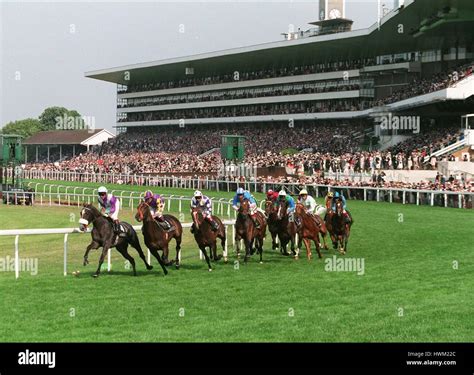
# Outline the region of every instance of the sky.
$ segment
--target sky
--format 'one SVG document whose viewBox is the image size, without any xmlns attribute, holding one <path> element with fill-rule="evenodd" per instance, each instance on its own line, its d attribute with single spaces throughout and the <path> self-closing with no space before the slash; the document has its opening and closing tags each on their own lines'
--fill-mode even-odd
<svg viewBox="0 0 474 375">
<path fill-rule="evenodd" d="M 86 71 L 102 69 L 143 62 L 196 54 L 281 40 L 281 33 L 288 31 L 291 26 L 305 30 L 310 27 L 307 23 L 318 19 L 318 0 L 238 1 L 159 1 L 133 2 L 129 1 L 107 2 L 39 1 L 29 2 L 0 0 L 0 127 L 9 122 L 30 117 L 37 118 L 46 107 L 53 106 L 63 106 L 95 119 L 95 127 L 112 130 L 116 116 L 116 85 L 84 77 Z M 377 22 L 377 0 L 346 0 L 346 17 L 354 20 L 353 29 L 365 28 Z M 389 8 L 393 8 L 393 0 L 381 0 Z"/>
</svg>

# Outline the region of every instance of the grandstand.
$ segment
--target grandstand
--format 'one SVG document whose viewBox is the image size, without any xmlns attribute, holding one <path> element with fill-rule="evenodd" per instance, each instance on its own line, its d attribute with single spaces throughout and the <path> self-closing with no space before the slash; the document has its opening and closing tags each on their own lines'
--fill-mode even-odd
<svg viewBox="0 0 474 375">
<path fill-rule="evenodd" d="M 472 73 L 474 57 L 474 4 L 469 0 L 406 0 L 367 29 L 352 30 L 352 21 L 346 18 L 344 0 L 330 2 L 335 9 L 325 8 L 326 2 L 321 1 L 319 20 L 311 23 L 317 27 L 284 36 L 286 40 L 215 52 L 87 72 L 86 77 L 117 84 L 117 132 L 121 135 L 98 150 L 110 170 L 118 169 L 141 173 L 217 173 L 221 159 L 213 150 L 220 146 L 220 136 L 224 134 L 246 135 L 246 163 L 261 167 L 282 166 L 295 174 L 323 171 L 343 171 L 346 164 L 354 171 L 369 171 L 375 169 L 435 169 L 439 160 L 449 161 L 459 144 L 465 148 L 462 154 L 472 159 L 472 149 L 462 140 L 466 137 L 459 125 L 460 117 L 471 112 L 474 104 L 474 77 Z M 418 117 L 418 129 L 380 126 L 380 118 L 388 113 L 395 118 Z M 292 150 L 297 153 L 290 157 L 283 150 Z M 73 161 L 64 168 L 86 161 Z"/>
</svg>

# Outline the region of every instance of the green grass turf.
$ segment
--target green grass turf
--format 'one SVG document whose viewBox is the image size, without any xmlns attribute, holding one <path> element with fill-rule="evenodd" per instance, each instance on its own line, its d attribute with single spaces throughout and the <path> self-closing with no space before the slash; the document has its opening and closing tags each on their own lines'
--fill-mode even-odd
<svg viewBox="0 0 474 375">
<path fill-rule="evenodd" d="M 168 276 L 164 277 L 156 261 L 152 258 L 153 270 L 147 271 L 133 248 L 130 252 L 137 262 L 138 277 L 133 277 L 119 253 L 113 250 L 111 273 L 104 272 L 98 280 L 91 277 L 97 266 L 99 252 L 91 251 L 89 266 L 82 267 L 82 257 L 91 234 L 73 234 L 69 236 L 69 272 L 81 270 L 80 277 L 63 276 L 63 235 L 20 236 L 20 257 L 38 258 L 39 270 L 37 276 L 25 272 L 15 281 L 14 272 L 0 272 L 0 342 L 32 341 L 37 342 L 59 341 L 74 342 L 230 342 L 240 341 L 249 342 L 281 341 L 286 342 L 390 342 L 474 341 L 474 298 L 474 256 L 473 211 L 370 202 L 350 201 L 349 206 L 355 219 L 347 257 L 364 258 L 366 272 L 359 277 L 355 272 L 326 272 L 324 260 L 336 254 L 333 250 L 323 252 L 323 261 L 315 257 L 310 263 L 303 256 L 298 260 L 282 256 L 270 249 L 269 234 L 266 242 L 263 264 L 259 264 L 255 254 L 247 265 L 235 263 L 235 255 L 229 246 L 230 260 L 228 264 L 217 262 L 211 274 L 199 256 L 193 237 L 185 229 L 182 265 L 180 271 L 170 267 Z M 79 211 L 78 207 L 17 207 L 0 205 L 0 229 L 76 227 Z M 14 255 L 14 237 L 0 237 L 0 258 Z M 120 217 L 135 224 L 132 210 L 125 209 Z M 174 190 L 179 196 L 188 193 Z M 132 187 L 136 191 L 146 188 Z"/>
</svg>

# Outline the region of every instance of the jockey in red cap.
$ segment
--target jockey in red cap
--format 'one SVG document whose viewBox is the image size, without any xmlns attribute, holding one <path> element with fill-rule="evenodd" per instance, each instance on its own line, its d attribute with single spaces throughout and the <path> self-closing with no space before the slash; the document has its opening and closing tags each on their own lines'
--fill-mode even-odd
<svg viewBox="0 0 474 375">
<path fill-rule="evenodd" d="M 270 189 L 269 189 L 266 194 L 267 199 L 275 203 L 277 201 L 279 193 Z"/>
</svg>

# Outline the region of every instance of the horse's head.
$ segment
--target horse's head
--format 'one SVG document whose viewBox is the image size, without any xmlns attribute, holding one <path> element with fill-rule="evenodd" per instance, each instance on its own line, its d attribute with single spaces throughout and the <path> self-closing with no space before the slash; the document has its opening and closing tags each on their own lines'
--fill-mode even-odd
<svg viewBox="0 0 474 375">
<path fill-rule="evenodd" d="M 203 210 L 200 206 L 191 208 L 191 213 L 193 221 L 193 222 L 198 230 L 199 228 L 202 223 L 204 219 L 202 214 Z"/>
<path fill-rule="evenodd" d="M 242 198 L 240 202 L 239 213 L 240 214 L 244 216 L 245 216 L 249 215 L 250 211 L 250 203 L 248 199 Z"/>
<path fill-rule="evenodd" d="M 336 213 L 338 216 L 342 216 L 343 214 L 343 205 L 341 200 L 337 200 L 336 203 Z"/>
<path fill-rule="evenodd" d="M 99 215 L 100 217 L 100 212 L 91 204 L 84 204 L 80 214 L 79 225 L 80 223 L 79 229 L 82 231 L 86 231 L 88 227 L 88 225 L 92 223 Z"/>
<path fill-rule="evenodd" d="M 135 219 L 140 222 L 144 221 L 144 220 L 150 216 L 150 211 L 148 203 L 147 203 L 144 201 L 143 201 L 138 205 L 136 214 L 135 215 Z"/>
<path fill-rule="evenodd" d="M 306 212 L 305 208 L 303 204 L 298 202 L 295 207 L 295 212 L 297 215 L 301 215 L 305 213 Z"/>
<path fill-rule="evenodd" d="M 286 216 L 287 214 L 288 205 L 286 200 L 282 199 L 279 198 L 278 218 L 280 220 Z"/>
<path fill-rule="evenodd" d="M 265 213 L 267 217 L 272 213 L 274 212 L 274 202 L 271 200 L 266 200 L 265 203 Z"/>
</svg>

